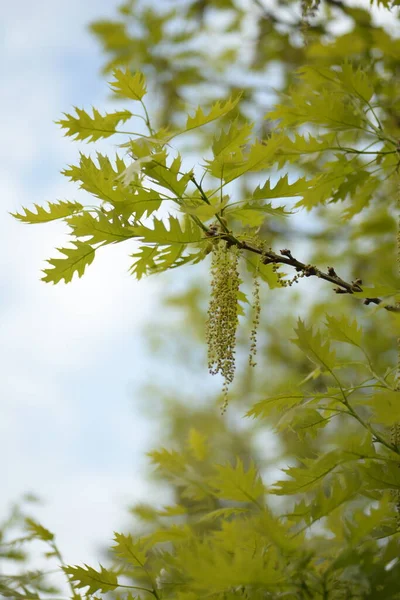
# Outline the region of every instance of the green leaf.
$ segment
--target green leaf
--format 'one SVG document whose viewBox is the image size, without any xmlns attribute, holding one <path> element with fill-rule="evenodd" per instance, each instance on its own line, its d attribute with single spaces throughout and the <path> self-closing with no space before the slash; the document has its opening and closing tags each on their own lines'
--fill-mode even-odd
<svg viewBox="0 0 400 600">
<path fill-rule="evenodd" d="M 395 296 L 399 294 L 399 290 L 392 288 L 388 286 L 379 285 L 374 287 L 363 287 L 363 292 L 354 292 L 354 296 L 361 298 L 369 298 L 384 297 Z"/>
<path fill-rule="evenodd" d="M 324 164 L 322 171 L 313 178 L 308 181 L 308 190 L 303 199 L 296 203 L 295 207 L 304 207 L 308 210 L 310 210 L 319 204 L 323 204 L 326 202 L 335 202 L 339 200 L 345 200 L 347 196 L 353 192 L 357 185 L 362 184 L 365 180 L 366 173 L 363 171 L 354 171 L 355 166 L 343 155 L 336 154 L 336 160 Z"/>
<path fill-rule="evenodd" d="M 235 108 L 241 97 L 241 93 L 235 98 L 230 98 L 224 102 L 225 101 L 218 101 L 214 104 L 212 106 L 208 113 L 204 113 L 201 107 L 197 108 L 194 116 L 188 116 L 185 127 L 185 131 L 200 127 L 213 121 L 227 114 Z"/>
<path fill-rule="evenodd" d="M 174 524 L 167 528 L 162 529 L 158 529 L 151 533 L 146 536 L 146 541 L 150 547 L 159 543 L 171 542 L 175 543 L 175 544 L 186 540 L 192 536 L 192 531 L 187 524 L 179 525 Z"/>
<path fill-rule="evenodd" d="M 259 418 L 267 418 L 272 414 L 280 414 L 304 401 L 304 394 L 296 393 L 291 394 L 281 394 L 276 396 L 272 396 L 256 403 L 246 414 L 247 417 Z"/>
<path fill-rule="evenodd" d="M 261 479 L 253 463 L 251 462 L 246 472 L 243 463 L 240 458 L 237 458 L 235 467 L 230 464 L 224 465 L 215 465 L 218 475 L 214 477 L 209 481 L 209 485 L 215 489 L 215 494 L 220 498 L 242 502 L 255 502 L 265 494 L 265 489 Z"/>
<path fill-rule="evenodd" d="M 64 279 L 66 284 L 72 280 L 74 273 L 78 273 L 78 277 L 82 276 L 86 267 L 92 263 L 95 255 L 95 249 L 88 244 L 77 241 L 73 243 L 75 247 L 73 248 L 58 248 L 57 250 L 66 256 L 66 258 L 58 258 L 50 259 L 47 261 L 53 268 L 44 270 L 45 275 L 42 279 L 43 281 L 57 283 L 63 279 Z"/>
<path fill-rule="evenodd" d="M 301 493 L 309 491 L 321 484 L 322 480 L 339 466 L 339 465 L 346 460 L 343 456 L 340 450 L 333 450 L 315 460 L 309 459 L 302 459 L 302 467 L 292 467 L 282 470 L 292 479 L 278 481 L 270 491 L 271 493 L 281 495 Z"/>
<path fill-rule="evenodd" d="M 85 564 L 86 570 L 84 567 L 74 566 L 70 566 L 62 567 L 64 572 L 68 575 L 70 580 L 78 589 L 88 587 L 87 594 L 93 594 L 99 592 L 106 593 L 114 590 L 119 586 L 116 574 L 106 569 L 100 565 L 100 572 Z"/>
<path fill-rule="evenodd" d="M 109 113 L 102 115 L 93 107 L 93 118 L 85 110 L 74 107 L 78 117 L 75 117 L 70 114 L 64 113 L 66 118 L 56 122 L 63 128 L 67 130 L 65 136 L 75 136 L 76 140 L 86 140 L 93 142 L 103 138 L 108 138 L 116 132 L 117 125 L 121 122 L 123 123 L 132 117 L 132 113 L 126 110 Z"/>
<path fill-rule="evenodd" d="M 259 171 L 271 166 L 275 159 L 277 150 L 279 149 L 281 141 L 281 136 L 277 135 L 274 135 L 262 142 L 256 140 L 254 144 L 250 146 L 248 153 L 240 160 L 230 163 L 224 164 L 223 178 L 226 183 L 230 182 L 246 173 Z"/>
<path fill-rule="evenodd" d="M 358 188 L 351 190 L 351 194 L 348 199 L 349 205 L 342 214 L 343 221 L 347 221 L 353 218 L 353 216 L 362 212 L 370 203 L 376 194 L 382 183 L 382 182 L 378 177 L 374 177 L 369 173 L 366 178 Z"/>
<path fill-rule="evenodd" d="M 369 102 L 374 92 L 374 88 L 371 84 L 371 76 L 369 75 L 360 68 L 355 69 L 350 61 L 341 65 L 341 71 L 335 71 L 335 80 L 342 83 L 343 89 L 355 95 L 365 102 Z"/>
<path fill-rule="evenodd" d="M 184 198 L 184 201 L 180 205 L 180 210 L 185 213 L 196 216 L 204 222 L 212 218 L 218 213 L 220 213 L 226 206 L 229 200 L 229 195 L 224 196 L 221 200 L 215 196 L 213 198 L 210 193 L 206 192 L 206 196 L 208 196 L 210 204 L 205 204 L 203 197 L 190 196 L 189 198 Z"/>
<path fill-rule="evenodd" d="M 140 71 L 136 71 L 133 75 L 128 69 L 124 71 L 120 69 L 116 69 L 113 71 L 114 81 L 110 82 L 110 86 L 112 90 L 117 96 L 140 101 L 146 93 L 146 87 L 145 76 Z"/>
<path fill-rule="evenodd" d="M 328 339 L 324 342 L 320 332 L 313 333 L 312 327 L 307 328 L 302 320 L 298 318 L 297 327 L 294 332 L 297 334 L 297 338 L 290 340 L 296 345 L 305 353 L 312 362 L 326 370 L 330 371 L 336 366 L 336 359 L 335 352 L 331 349 Z"/>
<path fill-rule="evenodd" d="M 362 329 L 358 325 L 356 320 L 351 321 L 345 314 L 340 317 L 337 317 L 326 315 L 326 323 L 330 336 L 332 339 L 350 344 L 360 347 L 362 338 Z"/>
<path fill-rule="evenodd" d="M 114 204 L 126 202 L 127 192 L 126 188 L 118 178 L 126 168 L 124 162 L 116 155 L 116 168 L 114 169 L 108 157 L 104 156 L 99 153 L 97 155 L 99 166 L 96 165 L 92 158 L 81 153 L 79 166 L 72 165 L 62 173 L 73 181 L 80 182 L 80 187 L 93 195 L 103 201 Z"/>
<path fill-rule="evenodd" d="M 370 461 L 367 463 L 360 466 L 361 472 L 364 478 L 365 488 L 368 490 L 400 490 L 400 462 L 390 462 L 382 463 L 382 461 L 376 462 Z"/>
<path fill-rule="evenodd" d="M 304 196 L 309 188 L 309 182 L 304 177 L 298 179 L 291 184 L 289 183 L 287 174 L 278 180 L 274 187 L 271 189 L 271 179 L 267 180 L 263 187 L 258 186 L 252 195 L 249 201 L 252 203 L 259 200 L 276 198 Z"/>
<path fill-rule="evenodd" d="M 136 236 L 129 227 L 123 226 L 119 220 L 115 219 L 112 223 L 103 212 L 97 211 L 95 216 L 90 212 L 86 211 L 79 215 L 73 216 L 68 219 L 68 224 L 71 228 L 73 233 L 76 237 L 85 237 L 90 239 L 86 240 L 88 244 L 107 243 L 118 243 Z"/>
<path fill-rule="evenodd" d="M 371 420 L 376 423 L 389 427 L 394 425 L 400 421 L 399 414 L 400 416 L 400 391 L 386 389 L 388 390 L 377 389 L 374 393 L 372 397 L 361 399 L 361 404 L 370 407 L 373 413 Z"/>
<path fill-rule="evenodd" d="M 301 406 L 297 409 L 288 411 L 286 414 L 282 415 L 277 424 L 276 429 L 278 431 L 291 430 L 295 431 L 300 439 L 304 439 L 307 434 L 311 437 L 316 437 L 318 434 L 320 429 L 326 426 L 329 422 L 329 418 L 323 416 L 319 411 L 314 408 Z"/>
<path fill-rule="evenodd" d="M 286 136 L 282 136 L 281 145 L 277 153 L 277 159 L 280 169 L 287 163 L 298 163 L 300 159 L 307 164 L 315 161 L 318 156 L 329 150 L 331 150 L 332 146 L 336 146 L 337 139 L 335 133 L 320 134 L 318 139 L 309 134 L 303 136 L 296 132 L 294 132 L 294 140 Z M 298 180 L 303 182 L 303 179 Z"/>
<path fill-rule="evenodd" d="M 54 541 L 54 534 L 37 522 L 30 518 L 26 518 L 25 521 L 26 528 L 31 532 L 37 537 L 43 541 Z"/>
<path fill-rule="evenodd" d="M 168 221 L 169 228 L 165 225 L 163 221 L 156 218 L 153 221 L 153 230 L 143 226 L 136 226 L 131 228 L 133 233 L 142 239 L 146 243 L 153 243 L 159 245 L 186 244 L 201 242 L 204 238 L 200 229 L 192 220 L 188 218 L 184 220 L 184 230 L 178 218 L 169 216 Z"/>
<path fill-rule="evenodd" d="M 352 469 L 338 473 L 327 486 L 321 485 L 316 491 L 312 501 L 302 499 L 288 516 L 295 519 L 304 520 L 308 525 L 320 519 L 329 515 L 356 497 L 359 493 L 362 486 L 361 477 L 357 471 Z"/>
<path fill-rule="evenodd" d="M 319 124 L 330 128 L 331 131 L 342 131 L 358 129 L 362 127 L 363 121 L 361 114 L 353 105 L 350 101 L 345 102 L 342 94 L 334 93 L 325 84 L 325 88 L 318 90 L 311 86 L 297 89 L 292 89 L 290 93 L 291 103 L 287 106 L 282 104 L 277 106 L 267 117 L 273 120 L 279 120 L 281 129 L 289 128 L 307 123 Z"/>
<path fill-rule="evenodd" d="M 164 200 L 156 190 L 146 190 L 136 186 L 133 190 L 129 189 L 126 194 L 126 198 L 124 202 L 119 204 L 115 209 L 115 213 L 127 219 L 133 216 L 136 219 L 141 219 L 143 216 L 148 217 L 154 212 L 158 210 Z"/>
<path fill-rule="evenodd" d="M 138 252 L 130 255 L 135 260 L 130 268 L 130 272 L 139 280 L 145 275 L 149 274 L 156 267 L 155 258 L 157 254 L 157 247 L 141 246 Z"/>
<path fill-rule="evenodd" d="M 197 521 L 200 523 L 205 523 L 214 521 L 220 519 L 225 519 L 233 516 L 240 515 L 244 515 L 249 512 L 248 508 L 236 507 L 228 507 L 224 508 L 221 508 L 208 512 L 204 515 Z"/>
<path fill-rule="evenodd" d="M 194 457 L 199 461 L 204 461 L 208 454 L 209 450 L 207 444 L 207 437 L 201 433 L 196 429 L 192 427 L 189 432 L 188 441 L 188 445 Z"/>
<path fill-rule="evenodd" d="M 267 215 L 260 211 L 254 210 L 247 206 L 242 207 L 226 211 L 226 214 L 238 221 L 244 226 L 252 227 L 253 228 L 260 227 L 264 221 L 266 219 Z"/>
<path fill-rule="evenodd" d="M 131 535 L 126 535 L 115 532 L 114 537 L 116 543 L 112 548 L 113 552 L 120 558 L 125 560 L 134 567 L 138 567 L 146 571 L 145 566 L 147 559 L 146 544 L 141 540 L 133 540 Z"/>
<path fill-rule="evenodd" d="M 243 225 L 251 227 L 259 227 L 268 216 L 279 217 L 290 215 L 290 213 L 285 211 L 284 207 L 274 207 L 270 204 L 259 204 L 261 205 L 245 203 L 247 204 L 240 205 L 238 208 L 230 207 L 226 209 L 224 214 L 233 218 L 241 222 Z"/>
<path fill-rule="evenodd" d="M 192 175 L 191 171 L 187 173 L 182 173 L 181 170 L 182 161 L 179 154 L 175 157 L 171 164 L 167 166 L 167 155 L 165 151 L 163 151 L 156 154 L 156 156 L 151 155 L 152 161 L 144 164 L 143 167 L 143 171 L 147 177 L 151 179 L 157 184 L 172 192 L 177 199 L 181 200 L 185 193 L 187 187 Z M 146 152 L 141 149 L 142 155 L 139 156 L 146 156 Z"/>
<path fill-rule="evenodd" d="M 48 202 L 48 211 L 46 211 L 44 207 L 34 204 L 37 212 L 35 213 L 24 207 L 25 214 L 15 213 L 11 213 L 14 217 L 23 222 L 32 224 L 49 222 L 55 220 L 64 218 L 83 210 L 83 206 L 79 202 L 63 201 L 59 201 L 55 203 Z"/>
<path fill-rule="evenodd" d="M 185 248 L 185 244 L 180 244 L 174 243 L 170 245 L 159 247 L 155 260 L 156 263 L 154 268 L 154 272 L 160 272 L 176 266 L 180 266 L 186 262 L 187 262 L 188 257 L 182 257 L 182 254 Z"/>
<path fill-rule="evenodd" d="M 261 262 L 259 256 L 253 253 L 248 252 L 245 256 L 247 270 L 254 275 L 256 272 L 260 279 L 267 283 L 270 288 L 273 289 L 281 286 L 280 280 L 278 277 L 278 273 L 273 269 L 273 265 L 266 265 Z"/>
<path fill-rule="evenodd" d="M 238 119 L 234 119 L 231 123 L 227 131 L 220 131 L 219 134 L 213 137 L 212 149 L 215 160 L 220 158 L 221 156 L 236 153 L 239 149 L 247 144 L 252 132 L 254 125 L 251 123 L 239 123 Z"/>
<path fill-rule="evenodd" d="M 231 124 L 228 131 L 223 131 L 213 137 L 212 147 L 214 158 L 211 160 L 204 160 L 208 170 L 214 177 L 221 179 L 224 173 L 225 165 L 233 163 L 236 164 L 243 160 L 242 150 L 250 138 L 253 126 L 251 123 L 240 124 L 236 118 Z"/>
<path fill-rule="evenodd" d="M 190 588 L 198 593 L 187 599 L 204 598 L 211 588 L 215 597 L 231 599 L 238 596 L 238 592 L 228 593 L 234 590 L 241 590 L 248 585 L 255 589 L 259 588 L 274 591 L 285 584 L 285 573 L 283 569 L 282 559 L 274 547 L 269 546 L 267 552 L 263 541 L 266 537 L 244 527 L 242 521 L 237 531 L 230 536 L 230 531 L 223 531 L 225 542 L 212 543 L 208 540 L 180 546 L 176 552 L 176 559 L 184 578 L 190 582 Z"/>
<path fill-rule="evenodd" d="M 372 506 L 366 515 L 364 509 L 353 509 L 352 514 L 345 516 L 346 529 L 353 545 L 355 545 L 361 542 L 365 538 L 369 540 L 374 536 L 374 530 L 378 533 L 378 537 L 383 537 L 379 534 L 381 533 L 382 524 L 386 521 L 393 511 L 389 497 L 385 497 L 380 500 L 379 505 L 374 507 Z M 395 533 L 395 529 L 392 533 Z"/>
</svg>

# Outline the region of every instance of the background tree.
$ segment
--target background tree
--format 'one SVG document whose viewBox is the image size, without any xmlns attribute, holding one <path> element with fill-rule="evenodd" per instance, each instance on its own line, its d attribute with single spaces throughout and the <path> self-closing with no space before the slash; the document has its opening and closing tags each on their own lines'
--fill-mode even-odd
<svg viewBox="0 0 400 600">
<path fill-rule="evenodd" d="M 176 377 L 149 389 L 165 447 L 149 454 L 172 496 L 168 508 L 151 502 L 133 507 L 135 538 L 117 534 L 115 552 L 122 575 L 109 569 L 65 568 L 73 585 L 95 595 L 117 589 L 123 598 L 131 593 L 159 598 L 397 598 L 399 571 L 398 495 L 400 487 L 396 361 L 398 265 L 396 259 L 398 184 L 398 40 L 376 23 L 369 8 L 354 8 L 342 2 L 288 2 L 265 8 L 261 2 L 166 2 L 161 14 L 145 2 L 124 4 L 115 22 L 97 22 L 91 26 L 110 58 L 104 70 L 113 72 L 112 90 L 124 100 L 124 109 L 107 116 L 81 111 L 60 120 L 67 134 L 92 141 L 116 133 L 118 124 L 132 117 L 125 108 L 130 100 L 142 105 L 144 128 L 121 139 L 133 162 L 81 156 L 80 163 L 64 173 L 101 201 L 99 210 L 66 203 L 16 215 L 28 223 L 64 217 L 76 238 L 75 249 L 64 250 L 65 259 L 52 259 L 45 281 L 71 280 L 75 270 L 81 275 L 98 247 L 123 240 L 141 240 L 132 270 L 137 277 L 161 271 L 167 286 L 183 289 L 166 296 L 167 326 L 155 314 L 149 338 L 158 349 L 157 360 L 169 360 Z M 241 312 L 234 384 L 228 388 L 228 411 L 221 417 L 217 408 L 225 403 L 210 377 L 206 382 L 205 320 L 209 298 L 210 254 L 214 265 L 213 327 L 222 322 L 228 325 L 213 338 L 211 366 L 232 379 L 232 333 L 237 318 L 231 299 Z M 259 289 L 261 306 L 256 370 L 246 358 L 253 335 Z M 163 207 L 172 196 L 182 222 L 167 217 Z M 239 257 L 241 295 L 236 295 L 236 262 Z M 146 102 L 145 81 L 156 106 Z M 163 220 L 146 220 L 157 209 Z M 284 478 L 278 470 L 291 464 Z M 183 153 L 181 163 L 173 149 Z M 245 90 L 239 103 L 236 93 Z"/>
</svg>

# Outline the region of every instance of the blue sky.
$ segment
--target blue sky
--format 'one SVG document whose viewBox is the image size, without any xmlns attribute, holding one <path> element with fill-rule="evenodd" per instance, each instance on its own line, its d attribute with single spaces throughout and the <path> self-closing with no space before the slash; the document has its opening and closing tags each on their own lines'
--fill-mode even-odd
<svg viewBox="0 0 400 600">
<path fill-rule="evenodd" d="M 116 3 L 109 0 L 36 0 L 21 0 L 3 5 L 0 25 L 1 81 L 0 187 L 2 202 L 2 216 L 0 220 L 1 268 L 0 320 L 2 333 L 0 394 L 2 403 L 0 426 L 0 455 L 3 462 L 2 492 L 0 496 L 0 515 L 4 515 L 8 505 L 29 490 L 39 495 L 46 503 L 35 512 L 46 526 L 55 531 L 67 562 L 93 562 L 99 559 L 98 549 L 111 539 L 113 530 L 121 529 L 127 521 L 125 506 L 136 498 L 145 498 L 150 489 L 143 476 L 144 452 L 149 446 L 151 437 L 149 421 L 141 415 L 139 388 L 152 376 L 153 363 L 143 352 L 142 326 L 154 310 L 159 283 L 156 278 L 137 282 L 128 273 L 130 247 L 111 247 L 97 257 L 83 279 L 76 279 L 70 284 L 53 286 L 40 281 L 44 260 L 58 254 L 53 250 L 67 242 L 65 227 L 58 224 L 31 226 L 18 223 L 6 212 L 58 199 L 88 199 L 59 172 L 75 161 L 79 150 L 94 151 L 91 145 L 79 145 L 66 138 L 54 122 L 73 105 L 109 109 L 108 87 L 99 73 L 103 58 L 96 42 L 84 28 L 93 19 L 113 14 Z M 114 151 L 110 143 L 100 147 Z"/>
</svg>

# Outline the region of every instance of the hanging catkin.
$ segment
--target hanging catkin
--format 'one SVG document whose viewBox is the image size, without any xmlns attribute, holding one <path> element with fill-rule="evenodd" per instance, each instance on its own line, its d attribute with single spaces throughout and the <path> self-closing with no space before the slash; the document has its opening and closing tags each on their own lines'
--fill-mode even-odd
<svg viewBox="0 0 400 600">
<path fill-rule="evenodd" d="M 397 208 L 398 210 L 398 214 L 397 245 L 397 269 L 399 277 L 400 275 L 400 179 L 399 179 L 397 192 L 398 204 Z M 397 338 L 397 367 L 395 387 L 395 391 L 399 392 L 399 401 L 400 399 L 400 338 Z M 400 448 L 400 421 L 392 426 L 391 431 L 391 443 Z M 395 490 L 393 495 L 396 503 L 396 508 L 398 516 L 398 524 L 400 528 L 400 490 Z"/>
<path fill-rule="evenodd" d="M 226 411 L 228 387 L 233 380 L 235 371 L 236 333 L 238 322 L 238 292 L 240 283 L 238 269 L 238 250 L 235 246 L 229 247 L 226 241 L 221 240 L 214 244 L 212 253 L 211 276 L 211 294 L 206 325 L 206 335 L 208 346 L 208 366 L 211 374 L 220 373 L 224 379 L 223 388 L 224 403 L 222 408 L 222 412 Z"/>
</svg>

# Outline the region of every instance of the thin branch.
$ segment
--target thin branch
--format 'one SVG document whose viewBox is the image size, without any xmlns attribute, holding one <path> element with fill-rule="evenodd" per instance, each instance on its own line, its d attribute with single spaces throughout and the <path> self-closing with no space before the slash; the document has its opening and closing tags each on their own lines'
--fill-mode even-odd
<svg viewBox="0 0 400 600">
<path fill-rule="evenodd" d="M 216 216 L 220 224 L 221 230 L 214 224 L 207 228 L 202 222 L 201 226 L 207 237 L 226 240 L 231 245 L 235 245 L 239 248 L 256 254 L 261 255 L 263 264 L 285 264 L 294 268 L 297 272 L 302 273 L 306 277 L 315 276 L 338 286 L 332 290 L 338 294 L 352 294 L 356 292 L 362 292 L 362 279 L 357 279 L 349 283 L 338 276 L 333 267 L 328 267 L 326 272 L 319 269 L 314 265 L 304 263 L 295 258 L 289 249 L 281 249 L 279 255 L 271 250 L 266 251 L 245 241 L 241 241 L 234 236 L 217 213 Z M 209 200 L 203 189 L 192 174 L 191 180 L 200 192 L 202 198 L 205 203 L 210 204 Z M 364 299 L 364 304 L 368 305 L 372 303 L 379 305 L 383 300 L 377 297 L 371 298 L 369 297 Z M 385 305 L 385 309 L 392 312 L 400 312 L 400 305 Z"/>
<path fill-rule="evenodd" d="M 297 272 L 302 272 L 306 277 L 315 276 L 334 284 L 337 286 L 333 291 L 338 294 L 361 292 L 363 291 L 361 286 L 362 282 L 360 278 L 350 283 L 339 277 L 333 267 L 328 267 L 327 272 L 322 271 L 313 265 L 304 263 L 294 257 L 289 249 L 281 249 L 279 255 L 270 250 L 266 252 L 245 242 L 239 242 L 241 248 L 262 255 L 264 264 L 285 264 L 294 267 Z M 363 303 L 367 305 L 372 303 L 379 304 L 383 301 L 379 298 L 366 298 Z M 400 308 L 389 306 L 385 306 L 386 310 L 396 312 L 400 312 Z"/>
</svg>

